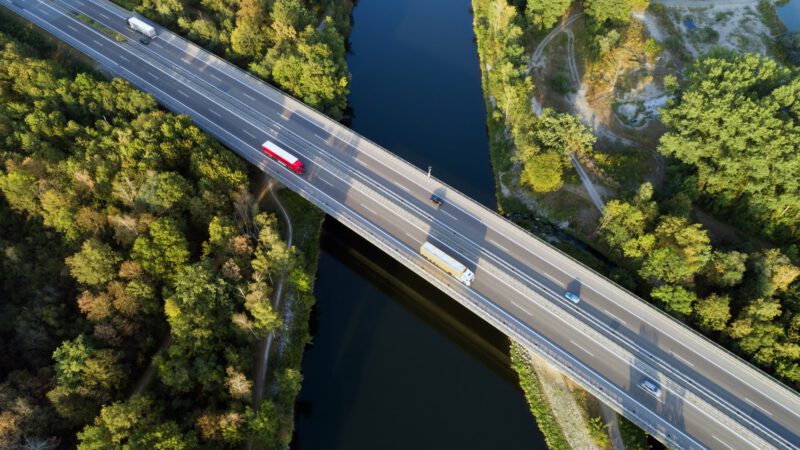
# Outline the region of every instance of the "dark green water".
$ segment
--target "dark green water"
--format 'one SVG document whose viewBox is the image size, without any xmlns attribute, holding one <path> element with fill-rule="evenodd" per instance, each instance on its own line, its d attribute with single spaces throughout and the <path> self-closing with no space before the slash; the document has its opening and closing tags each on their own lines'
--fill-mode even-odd
<svg viewBox="0 0 800 450">
<path fill-rule="evenodd" d="M 303 366 L 304 382 L 298 401 L 296 433 L 292 447 L 297 450 L 326 449 L 546 449 L 544 441 L 521 393 L 514 373 L 508 368 L 507 338 L 358 236 L 329 218 L 325 221 L 316 290 L 317 304 L 312 324 L 314 343 L 306 353 Z M 468 0 L 359 0 L 355 12 L 348 65 L 353 75 L 350 103 L 354 111 L 352 128 L 422 168 L 432 164 L 435 175 L 487 205 L 494 206 L 494 188 L 490 168 L 479 70 Z"/>
</svg>

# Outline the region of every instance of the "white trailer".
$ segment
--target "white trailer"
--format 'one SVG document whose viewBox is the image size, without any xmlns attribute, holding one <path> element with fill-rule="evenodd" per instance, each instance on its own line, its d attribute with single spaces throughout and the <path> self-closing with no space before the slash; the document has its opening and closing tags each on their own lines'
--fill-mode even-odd
<svg viewBox="0 0 800 450">
<path fill-rule="evenodd" d="M 151 39 L 155 38 L 156 34 L 156 31 L 154 27 L 135 17 L 130 17 L 127 21 L 130 28 L 141 33 Z"/>
<path fill-rule="evenodd" d="M 420 254 L 435 265 L 455 278 L 466 286 L 470 286 L 474 278 L 474 273 L 461 263 L 450 256 L 429 242 L 424 242 L 420 248 Z"/>
</svg>

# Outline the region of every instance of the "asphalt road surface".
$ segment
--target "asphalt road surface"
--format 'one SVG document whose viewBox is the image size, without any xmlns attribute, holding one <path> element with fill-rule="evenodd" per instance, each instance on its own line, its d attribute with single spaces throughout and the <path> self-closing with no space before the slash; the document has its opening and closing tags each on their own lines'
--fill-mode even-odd
<svg viewBox="0 0 800 450">
<path fill-rule="evenodd" d="M 147 46 L 139 42 L 140 35 L 127 27 L 126 20 L 132 13 L 102 0 L 0 0 L 0 4 L 29 20 L 98 62 L 105 70 L 154 95 L 167 109 L 191 116 L 197 124 L 247 160 L 267 172 L 373 242 L 511 336 L 543 354 L 590 391 L 673 447 L 736 449 L 800 448 L 800 396 L 731 354 L 489 210 L 362 137 L 210 54 L 157 26 L 158 36 Z M 472 287 L 463 286 L 417 255 L 419 246 L 427 240 L 443 248 L 476 272 Z M 299 176 L 265 156 L 259 146 L 269 138 L 297 155 L 306 164 L 306 174 Z M 78 11 L 128 38 L 124 43 L 116 41 L 76 18 Z M 641 386 L 646 378 L 660 386 L 661 396 L 655 396 Z M 582 300 L 576 305 L 563 297 L 566 290 L 577 293 Z M 433 192 L 445 199 L 439 208 L 428 200 Z"/>
</svg>

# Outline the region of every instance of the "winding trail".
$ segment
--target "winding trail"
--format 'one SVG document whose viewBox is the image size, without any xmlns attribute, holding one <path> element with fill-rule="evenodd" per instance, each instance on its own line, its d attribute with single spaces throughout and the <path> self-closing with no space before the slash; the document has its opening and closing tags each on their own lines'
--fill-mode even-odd
<svg viewBox="0 0 800 450">
<path fill-rule="evenodd" d="M 253 408 L 257 410 L 263 398 L 265 381 L 269 360 L 269 354 L 274 338 L 275 332 L 271 330 L 262 341 L 259 352 L 257 364 L 257 373 L 253 385 Z M 276 184 L 275 180 L 271 179 L 268 186 L 271 195 L 282 214 L 287 224 L 287 248 L 291 248 L 293 240 L 293 229 L 289 215 L 276 193 L 274 185 Z M 286 268 L 284 267 L 277 285 L 273 301 L 273 310 L 280 311 L 281 307 L 282 295 L 285 284 L 286 272 Z"/>
<path fill-rule="evenodd" d="M 585 14 L 577 13 L 563 21 L 560 25 L 552 30 L 537 46 L 531 57 L 528 67 L 528 74 L 533 68 L 544 66 L 543 53 L 549 43 L 561 33 L 566 34 L 568 39 L 567 46 L 567 61 L 570 74 L 578 90 L 574 103 L 579 114 L 588 125 L 593 129 L 596 136 L 603 137 L 631 147 L 641 148 L 651 153 L 655 162 L 655 174 L 653 178 L 654 183 L 658 184 L 664 174 L 664 159 L 654 148 L 647 147 L 615 133 L 602 123 L 598 123 L 597 119 L 586 98 L 576 60 L 574 45 L 574 34 L 568 27 Z M 596 208 L 603 214 L 604 204 L 601 193 L 593 183 L 575 155 L 571 155 L 570 160 L 575 167 L 588 194 Z M 659 3 L 671 4 L 675 3 L 668 0 L 663 0 Z M 541 114 L 541 107 L 534 108 L 536 114 Z M 644 17 L 634 16 L 639 20 L 644 20 Z M 754 0 L 742 0 L 743 4 Z M 534 105 L 538 105 L 534 98 Z"/>
<path fill-rule="evenodd" d="M 167 349 L 171 343 L 172 338 L 171 334 L 167 334 L 151 360 L 150 364 L 137 382 L 130 396 L 131 397 L 142 394 L 152 381 L 155 374 L 156 368 L 154 364 L 155 356 L 156 356 Z"/>
<path fill-rule="evenodd" d="M 583 98 L 584 94 L 581 84 L 580 74 L 578 70 L 574 50 L 574 34 L 567 27 L 583 16 L 585 13 L 577 13 L 563 21 L 560 25 L 552 30 L 538 45 L 532 55 L 528 67 L 527 74 L 535 67 L 539 67 L 543 66 L 543 52 L 551 41 L 563 31 L 568 37 L 568 42 L 567 46 L 569 71 L 574 82 L 579 88 L 578 96 Z M 582 183 L 587 191 L 592 202 L 599 211 L 603 214 L 604 208 L 604 203 L 601 195 L 576 157 L 573 153 L 569 158 L 575 167 L 581 179 Z M 538 110 L 534 111 L 538 114 Z M 594 127 L 594 124 L 590 123 Z"/>
<path fill-rule="evenodd" d="M 532 55 L 529 63 L 527 73 L 529 73 L 535 67 L 540 67 L 542 62 L 541 59 L 542 54 L 547 45 L 561 32 L 568 26 L 584 15 L 582 12 L 569 17 L 565 20 L 557 27 L 552 30 L 539 44 Z"/>
</svg>

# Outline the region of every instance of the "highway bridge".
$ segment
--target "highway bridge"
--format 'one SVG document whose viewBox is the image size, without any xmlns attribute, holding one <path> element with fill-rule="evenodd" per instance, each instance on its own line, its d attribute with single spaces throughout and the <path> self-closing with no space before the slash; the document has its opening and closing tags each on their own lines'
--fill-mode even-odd
<svg viewBox="0 0 800 450">
<path fill-rule="evenodd" d="M 297 192 L 523 345 L 547 359 L 593 394 L 671 447 L 735 449 L 800 448 L 800 396 L 710 341 L 495 213 L 352 131 L 176 35 L 156 26 L 159 36 L 146 46 L 125 22 L 132 13 L 103 0 L 0 0 L 0 4 L 93 59 L 105 70 L 152 94 L 168 110 L 190 116 L 198 125 L 241 156 Z M 466 288 L 419 256 L 418 249 L 427 240 L 445 249 L 475 271 L 475 281 Z M 289 149 L 305 162 L 307 172 L 300 177 L 266 157 L 259 147 L 267 138 Z M 80 20 L 79 13 L 128 38 L 122 43 Z M 661 395 L 654 395 L 641 384 L 648 379 L 660 386 Z M 576 304 L 564 298 L 565 290 L 577 293 L 582 300 Z M 439 208 L 428 201 L 433 192 L 445 200 Z"/>
</svg>

